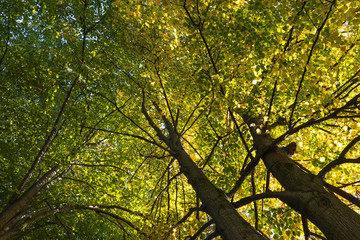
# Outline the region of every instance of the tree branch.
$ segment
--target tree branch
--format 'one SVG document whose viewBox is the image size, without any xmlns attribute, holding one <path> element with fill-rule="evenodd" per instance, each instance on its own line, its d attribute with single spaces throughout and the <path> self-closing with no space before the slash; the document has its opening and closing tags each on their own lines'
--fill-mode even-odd
<svg viewBox="0 0 360 240">
<path fill-rule="evenodd" d="M 272 94 L 269 106 L 268 115 L 267 113 L 267 118 L 268 118 L 265 123 L 265 130 L 267 130 L 269 120 L 270 120 L 271 113 L 273 102 L 274 99 L 277 86 L 277 80 L 276 78 L 274 85 Z"/>
<path fill-rule="evenodd" d="M 40 163 L 45 156 L 54 139 L 58 132 L 58 127 L 60 123 L 60 120 L 64 112 L 74 88 L 79 78 L 79 77 L 80 76 L 76 77 L 71 86 L 63 103 L 59 113 L 55 121 L 52 129 L 43 146 L 36 157 L 32 164 L 32 165 L 23 179 L 10 199 L 8 204 L 10 204 L 14 202 L 19 196 L 19 195 L 31 178 Z"/>
<path fill-rule="evenodd" d="M 304 233 L 305 240 L 308 240 L 310 237 L 310 231 L 308 226 L 308 222 L 307 218 L 303 215 L 301 215 L 302 224 Z"/>
<path fill-rule="evenodd" d="M 353 195 L 348 193 L 343 190 L 328 183 L 324 181 L 323 182 L 324 186 L 331 191 L 335 193 L 344 198 L 356 206 L 360 208 L 360 199 L 357 198 Z"/>
<path fill-rule="evenodd" d="M 295 109 L 298 102 L 298 99 L 299 95 L 307 70 L 307 66 L 310 62 L 315 46 L 319 38 L 321 32 L 325 24 L 328 19 L 333 8 L 336 2 L 335 0 L 331 3 L 331 5 L 324 20 L 321 25 L 317 30 L 316 34 L 315 39 L 310 50 L 307 61 L 304 68 L 296 95 L 295 98 L 291 112 L 289 120 L 289 129 L 292 129 L 292 120 Z"/>
<path fill-rule="evenodd" d="M 0 60 L 0 68 L 1 66 L 1 65 L 4 59 L 7 52 L 10 38 L 10 28 L 8 25 L 8 33 L 9 31 L 8 36 L 6 42 L 5 49 L 3 54 Z"/>
<path fill-rule="evenodd" d="M 175 123 L 176 123 L 176 122 L 173 116 L 171 108 L 169 102 L 166 92 L 166 91 L 163 84 L 162 79 L 160 75 L 159 71 L 156 67 L 156 73 L 159 79 L 160 83 L 164 96 L 165 100 L 170 116 L 172 120 L 172 123 L 174 127 L 175 132 L 177 132 L 177 127 Z"/>
<path fill-rule="evenodd" d="M 213 220 L 211 220 L 209 221 L 202 226 L 194 235 L 189 238 L 185 238 L 188 240 L 194 240 L 199 236 L 200 236 L 201 233 L 207 228 L 213 224 L 214 224 L 215 221 Z"/>
<path fill-rule="evenodd" d="M 243 198 L 242 199 L 238 201 L 233 203 L 234 208 L 238 208 L 248 204 L 254 201 L 269 198 L 276 198 L 287 197 L 292 194 L 290 193 L 292 192 L 285 191 L 281 191 L 283 192 L 266 192 L 258 194 Z"/>
<path fill-rule="evenodd" d="M 356 137 L 343 149 L 338 158 L 335 160 L 326 165 L 317 175 L 318 176 L 322 178 L 324 178 L 325 175 L 335 167 L 341 164 L 348 163 L 359 163 L 360 161 L 360 159 L 346 159 L 345 156 L 348 151 L 358 142 L 360 141 L 360 135 Z"/>
</svg>

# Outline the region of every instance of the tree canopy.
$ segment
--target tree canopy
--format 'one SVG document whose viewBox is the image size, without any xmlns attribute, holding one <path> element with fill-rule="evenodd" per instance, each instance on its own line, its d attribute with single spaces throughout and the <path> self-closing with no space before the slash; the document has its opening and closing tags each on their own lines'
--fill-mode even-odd
<svg viewBox="0 0 360 240">
<path fill-rule="evenodd" d="M 360 34 L 360 2 L 348 0 L 275 1 L 271 0 L 131 0 L 82 0 L 78 1 L 50 0 L 36 1 L 2 0 L 0 7 L 0 239 L 276 239 L 357 239 L 360 234 L 360 133 Z"/>
</svg>

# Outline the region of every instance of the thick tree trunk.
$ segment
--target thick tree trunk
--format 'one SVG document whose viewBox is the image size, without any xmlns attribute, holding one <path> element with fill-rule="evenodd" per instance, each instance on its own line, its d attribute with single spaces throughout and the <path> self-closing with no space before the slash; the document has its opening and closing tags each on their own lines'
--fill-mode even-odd
<svg viewBox="0 0 360 240">
<path fill-rule="evenodd" d="M 325 189 L 320 178 L 304 171 L 283 151 L 276 147 L 267 151 L 262 157 L 267 168 L 286 190 L 291 193 L 285 197 L 279 198 L 284 202 L 307 218 L 317 226 L 329 240 L 337 240 L 341 239 L 352 240 L 356 240 L 360 239 L 360 215 L 349 208 L 334 195 Z M 251 131 L 253 136 L 255 149 L 259 152 L 265 152 L 272 140 L 269 136 L 257 134 L 253 127 Z"/>
<path fill-rule="evenodd" d="M 280 199 L 294 209 L 302 214 L 317 226 L 329 240 L 332 239 L 336 240 L 341 239 L 354 240 L 358 240 L 360 236 L 360 215 L 353 211 L 342 202 L 335 196 L 324 189 L 321 179 L 313 175 L 308 174 L 301 169 L 288 157 L 283 152 L 271 151 L 263 156 L 263 160 L 266 166 L 283 186 L 287 190 L 292 192 L 291 196 Z"/>
<path fill-rule="evenodd" d="M 224 240 L 240 240 L 242 239 L 251 240 L 266 239 L 258 232 L 247 222 L 242 218 L 226 197 L 224 193 L 213 185 L 198 166 L 194 162 L 184 149 L 181 142 L 181 135 L 177 133 L 173 125 L 163 115 L 163 120 L 168 132 L 168 136 L 165 136 L 161 130 L 157 127 L 148 113 L 145 107 L 145 94 L 144 96 L 144 100 L 142 104 L 142 112 L 152 128 L 156 131 L 157 135 L 170 149 L 171 154 L 177 159 L 180 165 L 181 171 L 184 174 L 202 202 L 204 210 L 212 217 L 216 225 L 216 230 Z"/>
<path fill-rule="evenodd" d="M 226 197 L 225 194 L 214 186 L 192 160 L 183 148 L 179 142 L 171 147 L 174 157 L 176 157 L 181 166 L 181 170 L 187 178 L 201 200 L 205 210 L 212 218 L 215 222 L 217 231 L 219 232 L 224 240 L 233 240 L 244 239 L 248 240 L 257 239 L 264 239 L 264 237 L 257 232 L 249 223 L 244 220 L 229 202 Z"/>
</svg>

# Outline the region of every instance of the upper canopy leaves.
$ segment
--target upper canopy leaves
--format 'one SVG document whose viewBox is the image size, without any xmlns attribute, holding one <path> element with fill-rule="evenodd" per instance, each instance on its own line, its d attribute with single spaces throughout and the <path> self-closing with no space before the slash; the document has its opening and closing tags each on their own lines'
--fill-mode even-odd
<svg viewBox="0 0 360 240">
<path fill-rule="evenodd" d="M 0 177 L 0 209 L 4 211 L 12 196 L 21 196 L 43 176 L 56 166 L 62 170 L 49 180 L 20 214 L 25 216 L 14 228 L 48 211 L 71 206 L 74 211 L 55 215 L 41 219 L 20 233 L 35 238 L 67 238 L 74 234 L 79 237 L 110 238 L 124 235 L 148 237 L 159 239 L 166 237 L 181 238 L 192 235 L 208 220 L 208 216 L 195 208 L 201 205 L 160 135 L 149 123 L 141 109 L 144 104 L 149 115 L 164 136 L 171 136 L 167 123 L 180 135 L 184 149 L 215 186 L 225 192 L 230 192 L 245 167 L 254 157 L 251 134 L 241 116 L 261 116 L 264 121 L 258 130 L 263 133 L 267 131 L 280 145 L 296 140 L 298 148 L 294 158 L 315 175 L 336 158 L 336 163 L 359 162 L 359 144 L 357 140 L 359 130 L 359 42 L 360 4 L 355 1 L 193 1 L 104 1 L 49 1 L 4 1 L 0 8 L 0 74 L 1 78 L 0 117 L 0 161 L 2 169 Z M 261 210 L 249 204 L 241 208 L 241 215 L 268 236 L 279 240 L 281 235 L 297 238 L 301 235 L 300 216 L 276 199 L 263 200 Z M 354 196 L 359 193 L 355 184 L 345 185 L 357 181 L 358 165 L 336 164 L 321 174 L 330 183 L 341 187 Z M 260 162 L 250 176 L 244 180 L 232 201 L 266 190 L 266 167 Z M 54 135 L 45 154 L 22 190 L 18 188 L 54 130 Z M 281 190 L 281 185 L 271 178 L 270 190 Z M 93 210 L 90 206 L 103 205 L 118 207 Z M 179 220 L 189 212 L 188 219 Z"/>
</svg>

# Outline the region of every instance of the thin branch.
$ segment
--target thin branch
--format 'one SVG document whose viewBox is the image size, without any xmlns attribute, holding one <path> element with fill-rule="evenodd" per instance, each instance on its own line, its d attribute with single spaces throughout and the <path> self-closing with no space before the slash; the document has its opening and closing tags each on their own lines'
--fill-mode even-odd
<svg viewBox="0 0 360 240">
<path fill-rule="evenodd" d="M 191 127 L 194 123 L 192 123 L 190 127 L 186 130 L 185 129 L 190 120 L 199 106 L 204 99 L 207 95 L 208 94 L 205 94 L 196 105 L 195 107 L 187 119 L 186 123 L 184 124 L 183 128 L 180 133 L 183 134 L 190 128 L 191 128 Z M 196 120 L 198 118 L 197 116 Z M 193 121 L 195 122 L 197 120 Z"/>
<path fill-rule="evenodd" d="M 168 179 L 167 185 L 159 192 L 155 198 L 154 202 L 152 205 L 150 213 L 151 211 L 152 213 L 155 206 L 156 205 L 158 200 L 166 190 L 168 190 L 170 185 L 172 181 L 182 174 L 180 171 L 179 173 L 175 174 L 169 181 Z M 175 159 L 176 158 L 172 158 L 170 162 L 166 168 L 163 172 L 159 179 L 156 183 L 150 195 L 152 197 L 159 184 L 159 182 L 161 186 L 166 173 L 169 171 L 171 165 L 174 163 Z"/>
<path fill-rule="evenodd" d="M 124 105 L 121 107 L 120 107 L 113 101 L 108 98 L 108 97 L 101 93 L 92 91 L 92 93 L 96 94 L 102 97 L 112 104 L 116 109 L 119 113 L 127 119 L 138 128 L 147 135 L 155 142 L 155 141 L 151 135 L 150 133 L 149 133 L 138 124 L 131 118 L 128 116 L 120 109 L 126 105 Z M 126 103 L 128 101 L 127 99 Z"/>
<path fill-rule="evenodd" d="M 215 221 L 213 220 L 211 220 L 209 221 L 202 226 L 192 237 L 186 239 L 190 240 L 194 240 L 199 236 L 200 236 L 201 233 L 207 228 L 213 224 L 214 224 Z"/>
<path fill-rule="evenodd" d="M 327 240 L 328 239 L 318 234 L 311 232 L 310 234 L 315 237 L 323 240 Z"/>
<path fill-rule="evenodd" d="M 200 113 L 194 120 L 188 128 L 181 133 L 184 134 L 188 131 L 188 130 L 192 128 L 192 127 L 197 121 L 205 111 L 206 110 L 201 111 Z"/>
<path fill-rule="evenodd" d="M 257 202 L 255 201 L 253 201 L 254 207 L 255 224 L 255 229 L 258 229 L 258 225 L 259 221 L 258 211 Z M 254 169 L 251 174 L 251 184 L 252 192 L 253 196 L 256 195 L 256 191 L 255 178 L 254 173 L 255 175 L 255 169 Z"/>
<path fill-rule="evenodd" d="M 332 119 L 341 119 L 350 118 L 348 119 L 356 118 L 360 118 L 360 115 L 356 115 L 348 116 L 344 115 L 342 116 L 333 116 Z M 335 125 L 334 126 L 334 127 L 338 127 L 338 128 L 341 126 Z M 331 126 L 330 124 L 329 126 Z"/>
<path fill-rule="evenodd" d="M 338 183 L 338 184 L 342 185 L 337 188 L 344 188 L 348 186 L 353 186 L 351 185 L 355 186 L 359 186 L 355 184 L 357 184 L 360 183 L 360 181 L 354 181 L 356 182 L 346 183 L 347 184 L 342 183 Z"/>
<path fill-rule="evenodd" d="M 162 149 L 166 151 L 168 151 L 168 149 L 160 144 L 156 142 L 154 141 L 156 140 L 150 140 L 144 137 L 133 134 L 121 132 L 105 129 L 100 128 L 96 128 L 95 130 L 115 134 L 126 136 L 142 140 L 143 141 L 144 141 L 157 146 Z M 87 128 L 89 127 L 84 127 Z"/>
<path fill-rule="evenodd" d="M 358 71 L 350 77 L 350 79 L 341 86 L 334 92 L 331 94 L 336 98 L 338 98 L 342 94 L 351 86 L 356 82 L 359 80 L 356 78 L 360 73 L 360 69 L 358 69 Z"/>
<path fill-rule="evenodd" d="M 322 178 L 324 178 L 325 175 L 335 167 L 341 164 L 348 163 L 359 163 L 360 161 L 359 159 L 346 159 L 345 156 L 348 151 L 356 144 L 360 141 L 360 135 L 359 135 L 350 142 L 343 150 L 340 154 L 338 158 L 335 160 L 326 165 L 326 166 L 316 175 Z"/>
<path fill-rule="evenodd" d="M 310 238 L 310 234 L 311 234 L 308 226 L 308 222 L 307 218 L 303 215 L 301 215 L 301 217 L 303 229 L 305 240 L 308 240 Z"/>
<path fill-rule="evenodd" d="M 36 226 L 35 226 L 31 229 L 27 229 L 21 233 L 19 234 L 17 234 L 18 239 L 25 239 L 24 237 L 29 235 L 31 233 L 41 229 L 48 226 L 53 225 L 59 226 L 59 224 L 57 222 L 49 221 L 43 224 L 36 224 Z M 52 239 L 51 238 L 46 232 L 46 234 L 48 238 L 48 239 Z M 75 232 L 74 230 L 73 232 Z"/>
<path fill-rule="evenodd" d="M 164 95 L 166 104 L 172 121 L 172 123 L 174 126 L 175 132 L 177 132 L 177 127 L 175 123 L 176 123 L 175 119 L 174 119 L 170 105 L 166 92 L 165 88 L 163 84 L 163 82 L 158 69 L 156 67 L 156 73 L 160 82 L 161 87 Z"/>
<path fill-rule="evenodd" d="M 343 190 L 328 183 L 324 181 L 323 182 L 324 186 L 331 191 L 337 194 L 350 202 L 356 206 L 360 208 L 360 199 L 357 198 L 353 195 L 348 193 Z"/>
<path fill-rule="evenodd" d="M 266 179 L 265 192 L 269 192 L 270 188 L 270 182 L 271 174 L 269 170 L 267 169 Z"/>
<path fill-rule="evenodd" d="M 228 109 L 233 122 L 234 122 L 234 123 L 239 134 L 242 142 L 245 148 L 251 159 L 253 159 L 253 157 L 249 148 L 247 145 L 247 144 L 244 137 L 243 136 L 242 131 L 240 129 L 239 125 L 238 125 L 234 115 L 230 108 L 230 106 Z"/>
<path fill-rule="evenodd" d="M 103 14 L 98 21 L 93 24 L 92 26 L 88 27 L 87 26 L 86 33 L 92 32 L 91 31 L 102 21 L 103 21 L 108 14 L 108 12 L 104 14 Z"/>
<path fill-rule="evenodd" d="M 338 118 L 337 115 L 338 114 L 342 112 L 351 106 L 354 105 L 358 104 L 360 100 L 360 94 L 358 94 L 355 96 L 343 106 L 334 110 L 333 111 L 333 112 L 328 115 L 324 117 L 315 119 L 313 118 L 310 119 L 306 122 L 294 128 L 290 129 L 286 132 L 277 138 L 273 143 L 274 146 L 284 140 L 286 136 L 288 136 L 298 132 L 299 131 L 303 129 L 320 123 L 330 119 L 334 119 Z"/>
<path fill-rule="evenodd" d="M 175 175 L 168 179 L 167 184 L 160 192 L 156 198 L 158 198 L 159 195 L 164 193 L 165 191 L 169 190 L 170 185 L 173 180 L 177 179 L 177 177 L 179 177 L 182 173 L 183 172 L 179 172 L 175 174 Z M 169 168 L 166 168 L 167 171 L 169 171 Z"/>
<path fill-rule="evenodd" d="M 62 221 L 61 220 L 55 212 L 54 216 L 60 224 L 64 229 L 66 232 L 68 236 L 70 236 L 69 229 L 69 227 L 66 227 Z M 47 200 L 45 200 L 45 202 L 50 210 L 53 210 L 52 206 L 51 206 Z"/>
<path fill-rule="evenodd" d="M 219 232 L 215 230 L 214 232 L 213 232 L 204 239 L 205 240 L 211 240 L 221 235 L 220 234 Z"/>
<path fill-rule="evenodd" d="M 353 90 L 357 89 L 360 85 L 360 82 L 358 78 L 357 81 L 356 81 L 352 84 L 347 87 L 348 88 L 349 88 L 354 84 L 357 82 L 359 82 L 349 90 L 348 91 L 344 96 L 338 98 L 341 100 L 346 99 L 353 91 Z"/>
<path fill-rule="evenodd" d="M 245 167 L 245 164 L 247 159 L 250 155 L 250 153 L 249 152 L 247 156 L 245 159 L 243 167 L 241 171 L 240 172 L 240 176 L 239 178 L 234 185 L 234 186 L 226 195 L 230 198 L 234 196 L 236 192 L 240 187 L 246 178 L 257 165 L 258 164 L 260 160 L 261 154 L 257 154 L 255 158 L 251 159 L 250 163 Z"/>
<path fill-rule="evenodd" d="M 286 43 L 284 47 L 283 53 L 285 54 L 288 49 L 289 46 L 291 41 L 294 39 L 292 38 L 294 27 L 292 26 L 289 32 L 289 36 Z"/>
<path fill-rule="evenodd" d="M 201 168 L 203 171 L 205 167 L 215 151 L 216 148 L 218 144 L 221 140 L 223 138 L 218 137 L 215 143 L 212 148 L 210 153 L 206 159 L 202 167 Z"/>
<path fill-rule="evenodd" d="M 344 51 L 346 52 L 343 52 L 343 53 L 340 57 L 338 61 L 331 67 L 335 68 L 338 64 L 339 66 L 339 64 L 346 56 L 349 52 L 350 51 L 354 48 L 355 44 L 356 43 L 352 43 L 349 48 Z"/>
<path fill-rule="evenodd" d="M 195 24 L 195 23 L 192 18 L 191 15 L 188 10 L 186 6 L 186 0 L 185 1 L 183 6 L 186 12 L 186 13 L 195 27 L 197 27 L 197 29 L 200 35 L 202 40 L 205 45 L 205 47 L 209 56 L 211 62 L 216 74 L 220 73 L 219 72 L 217 68 L 213 57 L 211 51 L 210 47 L 209 47 L 205 37 L 204 36 L 201 26 L 201 18 L 200 14 L 198 14 L 199 20 L 199 24 Z"/>
<path fill-rule="evenodd" d="M 194 207 L 195 208 L 190 208 L 187 214 L 184 215 L 175 225 L 170 228 L 167 234 L 167 237 L 164 239 L 167 239 L 173 231 L 175 228 L 179 227 L 182 223 L 186 222 L 186 221 L 194 212 L 199 210 L 198 208 Z"/>
<path fill-rule="evenodd" d="M 188 145 L 189 143 L 189 145 L 196 153 L 200 158 L 203 162 L 204 160 L 204 159 L 201 155 L 199 151 L 192 145 L 194 144 L 190 144 L 192 143 L 185 138 L 182 139 L 185 141 Z"/>
<path fill-rule="evenodd" d="M 271 113 L 273 102 L 274 99 L 277 86 L 277 80 L 276 78 L 274 85 L 272 94 L 270 102 L 269 109 L 267 114 L 267 118 L 268 118 L 265 124 L 265 130 L 267 129 L 269 120 L 270 120 Z"/>
<path fill-rule="evenodd" d="M 136 176 L 139 170 L 145 162 L 146 160 L 146 158 L 144 158 L 144 159 L 137 167 L 132 175 L 129 180 L 129 184 L 132 183 L 133 178 Z"/>
<path fill-rule="evenodd" d="M 115 214 L 101 210 L 98 210 L 89 208 L 89 209 L 101 214 L 109 215 L 110 216 L 117 220 L 125 223 L 132 228 L 142 235 L 149 239 L 151 238 L 144 232 L 141 229 L 137 227 L 132 223 L 128 220 L 125 219 Z"/>
<path fill-rule="evenodd" d="M 190 20 L 194 26 L 199 27 L 201 23 L 201 20 L 199 20 L 199 23 L 195 23 L 195 22 L 191 16 L 191 15 L 188 10 L 186 6 L 186 1 L 188 0 L 184 0 L 184 4 L 183 6 L 187 14 L 190 19 Z"/>
<path fill-rule="evenodd" d="M 96 126 L 97 126 L 103 121 L 113 114 L 115 112 L 120 110 L 118 109 L 121 109 L 125 107 L 128 102 L 133 98 L 131 97 L 130 97 L 121 105 L 123 106 L 117 107 L 116 105 L 115 109 L 106 114 L 105 116 L 100 118 L 93 126 L 93 129 L 89 128 L 92 130 L 83 138 L 85 139 L 83 143 L 85 145 L 93 138 L 96 133 L 94 130 L 95 130 Z M 99 94 L 100 96 L 105 97 L 104 95 L 100 94 Z M 82 126 L 81 124 L 81 129 L 84 128 L 83 124 Z M 112 103 L 114 106 L 114 103 L 113 102 L 109 102 Z M 97 94 L 99 93 L 94 93 Z"/>
<path fill-rule="evenodd" d="M 321 25 L 317 30 L 315 38 L 309 53 L 308 58 L 303 71 L 302 75 L 297 92 L 295 98 L 291 112 L 289 120 L 289 128 L 290 130 L 293 126 L 292 125 L 292 120 L 295 109 L 298 102 L 298 99 L 300 91 L 302 87 L 303 82 L 305 78 L 305 75 L 307 71 L 307 66 L 310 62 L 315 46 L 319 38 L 321 32 L 326 22 L 330 16 L 330 14 L 334 6 L 336 1 L 334 0 L 331 5 L 324 20 Z"/>
<path fill-rule="evenodd" d="M 9 30 L 8 36 L 7 38 L 4 52 L 0 60 L 0 67 L 4 59 L 8 49 L 10 37 L 10 28 L 8 25 L 8 32 Z"/>
<path fill-rule="evenodd" d="M 98 190 L 88 182 L 89 181 L 74 178 L 66 177 L 65 177 L 61 179 L 68 180 L 76 182 L 79 182 L 86 185 L 86 186 L 90 187 L 93 191 L 97 193 L 99 192 L 112 198 L 115 198 L 115 196 L 104 191 Z"/>
<path fill-rule="evenodd" d="M 79 78 L 79 77 L 80 76 L 76 77 L 71 86 L 63 103 L 59 113 L 55 121 L 52 129 L 43 146 L 36 157 L 27 173 L 17 188 L 17 189 L 13 194 L 9 201 L 9 204 L 13 203 L 19 196 L 20 192 L 22 191 L 33 175 L 38 166 L 47 153 L 47 152 L 53 141 L 58 132 L 58 128 L 62 116 L 68 103 L 75 86 Z"/>
<path fill-rule="evenodd" d="M 238 208 L 248 204 L 254 201 L 269 198 L 276 198 L 287 197 L 292 193 L 287 191 L 284 191 L 280 192 L 267 192 L 258 194 L 243 198 L 242 199 L 238 201 L 233 203 L 234 208 Z"/>
<path fill-rule="evenodd" d="M 145 155 L 141 153 L 139 153 L 140 156 L 145 158 L 149 158 L 147 159 L 151 158 L 160 159 L 158 160 L 172 157 L 171 155 L 165 155 L 161 156 L 155 155 Z"/>
</svg>

